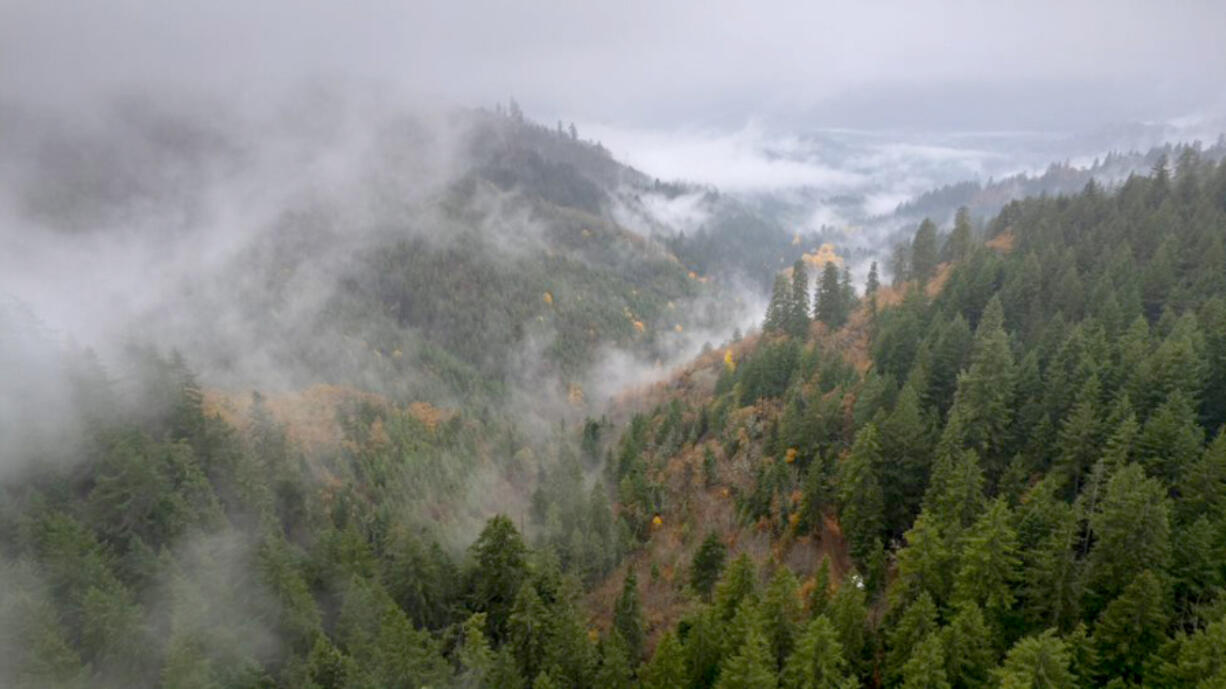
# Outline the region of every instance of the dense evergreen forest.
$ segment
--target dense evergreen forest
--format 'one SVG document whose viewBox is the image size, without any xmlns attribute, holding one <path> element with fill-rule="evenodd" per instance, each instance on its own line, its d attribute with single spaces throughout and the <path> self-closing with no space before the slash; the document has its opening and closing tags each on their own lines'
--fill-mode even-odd
<svg viewBox="0 0 1226 689">
<path fill-rule="evenodd" d="M 581 688 L 1042 687 L 1218 687 L 1226 683 L 1226 238 L 1226 168 L 1184 149 L 1178 160 L 1107 191 L 1091 182 L 1080 194 L 1013 201 L 978 234 L 964 212 L 947 233 L 926 221 L 902 250 L 892 285 L 879 284 L 874 270 L 862 295 L 833 262 L 825 265 L 813 292 L 803 262 L 777 280 L 762 332 L 702 357 L 679 379 L 642 396 L 646 411 L 528 434 L 494 408 L 480 404 L 442 412 L 373 396 L 349 395 L 335 407 L 336 441 L 307 449 L 256 394 L 240 416 L 222 412 L 182 358 L 133 346 L 122 368 L 106 370 L 87 352 L 61 351 L 47 362 L 68 381 L 67 442 L 22 448 L 36 467 L 4 475 L 0 520 L 0 680 L 11 687 L 577 687 Z M 494 516 L 471 533 L 451 526 L 500 510 L 497 488 L 534 485 L 524 517 Z M 412 316 L 458 320 L 456 340 L 438 343 L 482 364 L 461 313 Z M 679 293 L 689 290 L 679 269 L 662 278 Z M 387 269 L 378 280 L 410 279 Z"/>
</svg>

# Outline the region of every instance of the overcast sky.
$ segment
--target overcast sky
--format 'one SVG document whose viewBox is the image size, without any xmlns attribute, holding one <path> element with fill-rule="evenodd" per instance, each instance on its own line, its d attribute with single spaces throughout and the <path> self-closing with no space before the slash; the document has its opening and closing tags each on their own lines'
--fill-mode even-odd
<svg viewBox="0 0 1226 689">
<path fill-rule="evenodd" d="M 400 94 L 458 105 L 486 105 L 513 95 L 537 118 L 612 123 L 626 127 L 738 126 L 755 119 L 795 129 L 809 126 L 1031 128 L 1164 118 L 1220 107 L 1226 99 L 1226 2 L 1211 0 L 1164 2 L 1033 0 L 1013 2 L 811 2 L 620 0 L 608 2 L 543 1 L 213 0 L 0 0 L 0 95 L 11 101 L 71 102 L 118 87 L 203 89 L 255 100 L 309 78 L 379 83 Z"/>
</svg>

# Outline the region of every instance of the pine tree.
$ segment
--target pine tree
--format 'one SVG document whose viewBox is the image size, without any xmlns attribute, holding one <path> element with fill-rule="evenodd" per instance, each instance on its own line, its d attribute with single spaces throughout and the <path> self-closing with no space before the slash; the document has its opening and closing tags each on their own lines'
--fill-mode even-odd
<svg viewBox="0 0 1226 689">
<path fill-rule="evenodd" d="M 732 562 L 716 585 L 713 604 L 721 619 L 727 622 L 733 618 L 744 601 L 756 602 L 758 597 L 757 590 L 758 575 L 756 565 L 746 552 Z"/>
<path fill-rule="evenodd" d="M 773 669 L 766 640 L 760 631 L 751 629 L 737 653 L 729 658 L 723 665 L 714 689 L 772 689 L 777 686 L 777 677 Z"/>
<path fill-rule="evenodd" d="M 900 608 L 910 604 L 925 592 L 936 602 L 943 603 L 949 599 L 953 581 L 954 554 L 944 536 L 938 521 L 933 519 L 929 512 L 923 511 L 917 518 L 913 526 L 904 536 L 905 545 L 898 553 L 897 575 L 891 587 L 890 596 L 891 607 Z"/>
<path fill-rule="evenodd" d="M 883 464 L 882 483 L 887 529 L 890 533 L 899 533 L 912 522 L 922 500 L 930 462 L 931 444 L 927 426 L 923 417 L 918 393 L 907 383 L 899 392 L 890 415 L 882 422 L 880 435 L 882 456 L 890 459 Z"/>
<path fill-rule="evenodd" d="M 1058 437 L 1058 455 L 1054 469 L 1062 474 L 1074 495 L 1080 493 L 1083 480 L 1098 455 L 1102 444 L 1100 416 L 1098 410 L 1101 388 L 1097 376 L 1091 375 L 1078 394 L 1077 401 L 1060 429 Z"/>
<path fill-rule="evenodd" d="M 1095 627 L 1093 638 L 1098 657 L 1100 676 L 1107 679 L 1120 678 L 1134 682 L 1141 680 L 1146 666 L 1150 661 L 1150 657 L 1166 639 L 1165 632 L 1168 620 L 1165 602 L 1165 593 L 1159 578 L 1152 572 L 1147 570 L 1139 574 L 1105 610 Z"/>
<path fill-rule="evenodd" d="M 1050 477 L 1031 488 L 1019 510 L 1018 528 L 1021 538 L 1023 615 L 1034 628 L 1056 627 L 1064 629 L 1080 610 L 1080 593 L 1078 589 L 1079 571 L 1074 549 L 1081 537 L 1076 513 L 1071 505 L 1056 497 L 1056 477 Z"/>
<path fill-rule="evenodd" d="M 1018 556 L 1017 535 L 1012 525 L 1013 517 L 1003 499 L 998 498 L 963 537 L 959 570 L 954 587 L 954 601 L 961 603 L 972 602 L 982 606 L 989 617 L 999 622 L 1013 607 L 1015 599 L 1013 588 L 1018 578 L 1021 562 Z"/>
<path fill-rule="evenodd" d="M 878 271 L 877 262 L 872 260 L 866 281 L 865 292 L 865 296 L 869 304 L 870 314 L 875 316 L 878 310 L 878 303 L 877 296 L 880 286 L 880 281 Z"/>
<path fill-rule="evenodd" d="M 775 277 L 763 327 L 764 332 L 773 333 L 786 331 L 790 316 L 792 312 L 791 295 L 791 289 L 784 274 L 778 273 Z"/>
<path fill-rule="evenodd" d="M 981 609 L 973 603 L 960 605 L 947 627 L 941 631 L 946 660 L 946 674 L 953 689 L 976 689 L 987 686 L 996 657 L 992 642 L 997 637 L 985 622 Z"/>
<path fill-rule="evenodd" d="M 913 239 L 911 248 L 910 271 L 910 278 L 918 281 L 922 287 L 935 273 L 938 261 L 937 238 L 937 228 L 931 220 L 925 219 L 918 227 Z"/>
<path fill-rule="evenodd" d="M 840 284 L 839 268 L 832 262 L 827 262 L 824 267 L 817 289 L 815 301 L 815 319 L 823 323 L 830 329 L 836 329 L 842 326 L 845 318 L 843 293 Z"/>
<path fill-rule="evenodd" d="M 1161 479 L 1168 485 L 1178 484 L 1183 473 L 1199 459 L 1203 450 L 1204 432 L 1198 423 L 1194 403 L 1184 394 L 1178 391 L 1171 394 L 1162 405 L 1158 407 L 1146 422 L 1136 442 L 1138 458 L 1149 474 Z"/>
<path fill-rule="evenodd" d="M 685 655 L 681 644 L 673 632 L 665 632 L 661 638 L 651 659 L 640 672 L 642 689 L 674 689 L 688 687 L 690 683 L 690 677 L 687 670 Z"/>
<path fill-rule="evenodd" d="M 972 347 L 970 366 L 958 379 L 957 390 L 950 416 L 957 416 L 960 422 L 963 442 L 980 453 L 989 468 L 988 476 L 996 477 L 1003 468 L 1013 417 L 1014 384 L 1013 359 L 1006 334 L 1003 328 L 1003 313 L 999 296 L 994 296 L 989 302 L 977 327 Z"/>
<path fill-rule="evenodd" d="M 848 673 L 846 660 L 834 626 L 824 615 L 819 615 L 811 621 L 800 636 L 795 651 L 788 657 L 780 679 L 781 689 L 849 689 L 855 685 L 854 678 Z"/>
<path fill-rule="evenodd" d="M 1050 629 L 1039 635 L 1023 638 L 1010 649 L 1002 666 L 994 673 L 1001 689 L 1076 689 L 1078 685 L 1070 669 L 1070 658 L 1067 647 Z"/>
<path fill-rule="evenodd" d="M 525 678 L 533 678 L 542 671 L 550 634 L 551 617 L 547 608 L 530 581 L 522 585 L 513 605 L 508 624 L 508 635 L 506 647 L 510 648 L 516 660 L 520 675 Z"/>
<path fill-rule="evenodd" d="M 903 689 L 951 689 L 944 667 L 946 663 L 939 633 L 931 632 L 915 646 L 910 657 L 904 665 L 901 673 Z"/>
<path fill-rule="evenodd" d="M 955 435 L 959 420 L 952 416 L 944 438 L 938 447 L 929 484 L 923 502 L 923 507 L 947 535 L 955 541 L 978 517 L 984 508 L 985 502 L 983 491 L 984 478 L 977 453 L 973 450 L 958 450 L 955 443 L 949 442 L 949 435 Z"/>
<path fill-rule="evenodd" d="M 854 310 L 857 300 L 855 289 L 851 279 L 850 268 L 845 265 L 840 275 L 839 289 L 840 299 L 840 321 L 845 324 Z"/>
<path fill-rule="evenodd" d="M 485 613 L 475 613 L 466 620 L 462 628 L 463 641 L 459 653 L 461 672 L 459 679 L 461 686 L 467 689 L 476 689 L 480 687 L 490 687 L 488 679 L 493 670 L 496 658 L 485 637 L 486 617 Z"/>
<path fill-rule="evenodd" d="M 691 586 L 705 599 L 709 599 L 712 591 L 722 573 L 728 550 L 715 532 L 710 532 L 703 541 L 696 552 L 692 561 L 690 571 L 690 578 Z"/>
<path fill-rule="evenodd" d="M 787 331 L 795 337 L 803 338 L 807 335 L 810 321 L 809 286 L 808 274 L 803 260 L 797 260 L 794 264 L 792 270 L 792 284 L 787 323 Z"/>
<path fill-rule="evenodd" d="M 636 578 L 633 568 L 629 568 L 624 581 L 622 593 L 614 604 L 613 625 L 625 642 L 628 654 L 632 662 L 637 662 L 642 657 L 644 640 L 643 623 Z"/>
<path fill-rule="evenodd" d="M 601 662 L 595 677 L 594 686 L 606 689 L 631 689 L 634 685 L 634 681 L 631 663 L 625 641 L 621 638 L 619 633 L 614 630 L 610 636 L 603 640 L 601 647 Z"/>
<path fill-rule="evenodd" d="M 1117 596 L 1140 573 L 1149 569 L 1162 570 L 1167 566 L 1170 554 L 1169 506 L 1165 491 L 1159 482 L 1145 477 L 1140 465 L 1131 464 L 1117 471 L 1108 482 L 1106 494 L 1095 512 L 1089 518 L 1095 541 L 1087 562 L 1087 584 L 1090 608 L 1093 612 Z"/>
<path fill-rule="evenodd" d="M 469 576 L 469 600 L 474 610 L 487 613 L 488 634 L 497 642 L 504 640 L 512 606 L 526 576 L 526 548 L 518 532 L 509 518 L 499 514 L 489 520 L 470 550 L 475 564 Z"/>
<path fill-rule="evenodd" d="M 954 224 L 945 246 L 945 255 L 947 260 L 958 261 L 964 260 L 970 252 L 971 246 L 971 222 L 968 208 L 964 206 L 958 209 L 955 215 Z"/>
<path fill-rule="evenodd" d="M 904 667 L 923 641 L 937 632 L 938 611 L 931 597 L 926 593 L 921 593 L 917 599 L 906 608 L 893 626 L 887 633 L 888 646 L 883 663 L 884 673 L 887 683 L 895 682 L 904 676 Z M 943 670 L 944 662 L 943 657 L 939 662 Z"/>
<path fill-rule="evenodd" d="M 788 566 L 777 565 L 763 597 L 761 612 L 765 622 L 764 632 L 777 670 L 782 668 L 784 662 L 794 648 L 803 611 L 797 579 Z"/>
<path fill-rule="evenodd" d="M 876 426 L 870 423 L 857 433 L 855 442 L 849 455 L 839 467 L 839 498 L 841 506 L 841 521 L 852 556 L 862 568 L 871 553 L 874 541 L 880 538 L 884 525 L 884 499 L 876 472 L 882 461 Z"/>
<path fill-rule="evenodd" d="M 831 599 L 831 565 L 829 555 L 823 555 L 814 580 L 814 585 L 810 598 L 809 611 L 810 617 L 816 617 L 827 613 Z"/>
<path fill-rule="evenodd" d="M 849 667 L 856 674 L 862 674 L 865 665 L 864 658 L 867 641 L 868 613 L 865 592 L 858 582 L 858 575 L 848 574 L 840 585 L 830 603 L 828 616 L 835 629 Z"/>
</svg>

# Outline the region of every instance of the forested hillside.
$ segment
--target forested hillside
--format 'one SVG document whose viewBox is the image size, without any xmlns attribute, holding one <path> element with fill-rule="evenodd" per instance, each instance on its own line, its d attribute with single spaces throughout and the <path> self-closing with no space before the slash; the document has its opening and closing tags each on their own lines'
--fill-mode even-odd
<svg viewBox="0 0 1226 689">
<path fill-rule="evenodd" d="M 1111 195 L 1092 183 L 1077 195 L 1012 202 L 989 225 L 986 241 L 975 240 L 964 218 L 944 237 L 925 222 L 905 251 L 910 280 L 888 289 L 873 282 L 850 314 L 833 264 L 824 270 L 812 310 L 806 280 L 779 280 L 761 339 L 698 363 L 654 412 L 634 420 L 618 454 L 619 514 L 644 540 L 627 577 L 648 600 L 671 606 L 666 615 L 645 606 L 656 651 L 638 675 L 644 686 L 789 687 L 843 686 L 970 687 L 1218 686 L 1226 661 L 1226 502 L 1226 397 L 1226 168 L 1188 154 L 1173 174 L 1161 163 L 1149 177 L 1132 177 Z M 659 514 L 655 531 L 639 519 Z M 620 620 L 627 593 L 612 609 Z M 613 625 L 634 638 L 635 626 Z"/>
<path fill-rule="evenodd" d="M 777 281 L 763 333 L 701 357 L 673 380 L 643 394 L 656 410 L 630 416 L 618 437 L 608 418 L 535 435 L 488 407 L 444 409 L 340 392 L 327 406 L 336 436 L 305 443 L 276 400 L 255 395 L 241 405 L 214 398 L 181 359 L 133 346 L 121 368 L 106 370 L 87 352 L 63 350 L 39 360 L 65 382 L 57 419 L 13 416 L 22 454 L 38 461 L 2 475 L 0 655 L 6 687 L 321 687 L 969 687 L 1216 686 L 1226 669 L 1226 439 L 1226 167 L 1188 157 L 1108 193 L 1091 184 L 1078 195 L 1013 202 L 976 238 L 964 220 L 944 235 L 925 222 L 907 249 L 908 278 L 889 288 L 872 279 L 861 296 L 830 262 L 811 293 L 803 262 Z M 523 485 L 536 485 L 522 521 L 496 516 L 478 531 L 469 525 Z M 8 350 L 55 352 L 17 312 Z"/>
</svg>

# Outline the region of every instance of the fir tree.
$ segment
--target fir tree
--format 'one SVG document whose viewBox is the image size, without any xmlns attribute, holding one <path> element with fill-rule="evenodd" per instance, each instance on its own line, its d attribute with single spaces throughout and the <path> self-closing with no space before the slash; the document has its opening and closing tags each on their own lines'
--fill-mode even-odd
<svg viewBox="0 0 1226 689">
<path fill-rule="evenodd" d="M 792 270 L 792 284 L 787 321 L 787 331 L 795 337 L 803 338 L 807 335 L 810 321 L 809 286 L 808 273 L 803 260 L 797 260 L 794 264 Z"/>
<path fill-rule="evenodd" d="M 729 658 L 722 666 L 718 680 L 715 685 L 715 689 L 773 689 L 777 684 L 777 677 L 773 669 L 766 640 L 759 630 L 751 629 L 737 653 Z"/>
<path fill-rule="evenodd" d="M 938 633 L 930 633 L 915 646 L 910 657 L 904 665 L 901 673 L 903 689 L 951 689 L 945 670 L 945 659 L 940 637 Z"/>
<path fill-rule="evenodd" d="M 764 332 L 785 332 L 792 312 L 791 295 L 791 289 L 784 274 L 780 273 L 775 276 L 771 295 L 763 327 Z"/>
<path fill-rule="evenodd" d="M 850 453 L 839 467 L 839 495 L 842 523 L 852 557 L 862 566 L 866 563 L 874 542 L 880 537 L 884 524 L 884 499 L 876 472 L 882 461 L 876 427 L 870 423 L 860 430 Z"/>
<path fill-rule="evenodd" d="M 650 661 L 639 671 L 643 689 L 675 689 L 689 686 L 690 680 L 686 665 L 686 661 L 682 646 L 673 632 L 666 632 L 661 638 Z"/>
<path fill-rule="evenodd" d="M 912 242 L 909 277 L 918 281 L 922 287 L 935 273 L 938 261 L 937 238 L 937 228 L 931 220 L 925 219 L 918 227 Z"/>
<path fill-rule="evenodd" d="M 824 615 L 819 615 L 811 621 L 800 636 L 795 650 L 788 658 L 780 679 L 781 689 L 849 689 L 855 685 L 854 678 L 848 673 L 846 660 L 834 626 Z"/>
<path fill-rule="evenodd" d="M 994 673 L 1001 689 L 1076 689 L 1078 685 L 1070 669 L 1070 658 L 1066 645 L 1049 629 L 1040 635 L 1023 638 L 1010 649 L 1002 666 Z"/>
<path fill-rule="evenodd" d="M 632 662 L 636 662 L 642 657 L 644 637 L 643 622 L 635 573 L 632 568 L 627 570 L 622 593 L 614 604 L 613 621 L 614 627 L 625 642 L 628 654 Z"/>
<path fill-rule="evenodd" d="M 832 262 L 827 262 L 824 267 L 817 289 L 815 300 L 815 319 L 823 323 L 830 329 L 836 329 L 842 326 L 845 320 L 844 297 L 840 284 L 840 277 L 838 267 Z"/>
<path fill-rule="evenodd" d="M 691 586 L 705 599 L 709 599 L 712 591 L 722 573 L 728 550 L 715 532 L 710 532 L 703 541 L 696 552 L 692 561 L 690 571 L 690 578 Z"/>
</svg>

